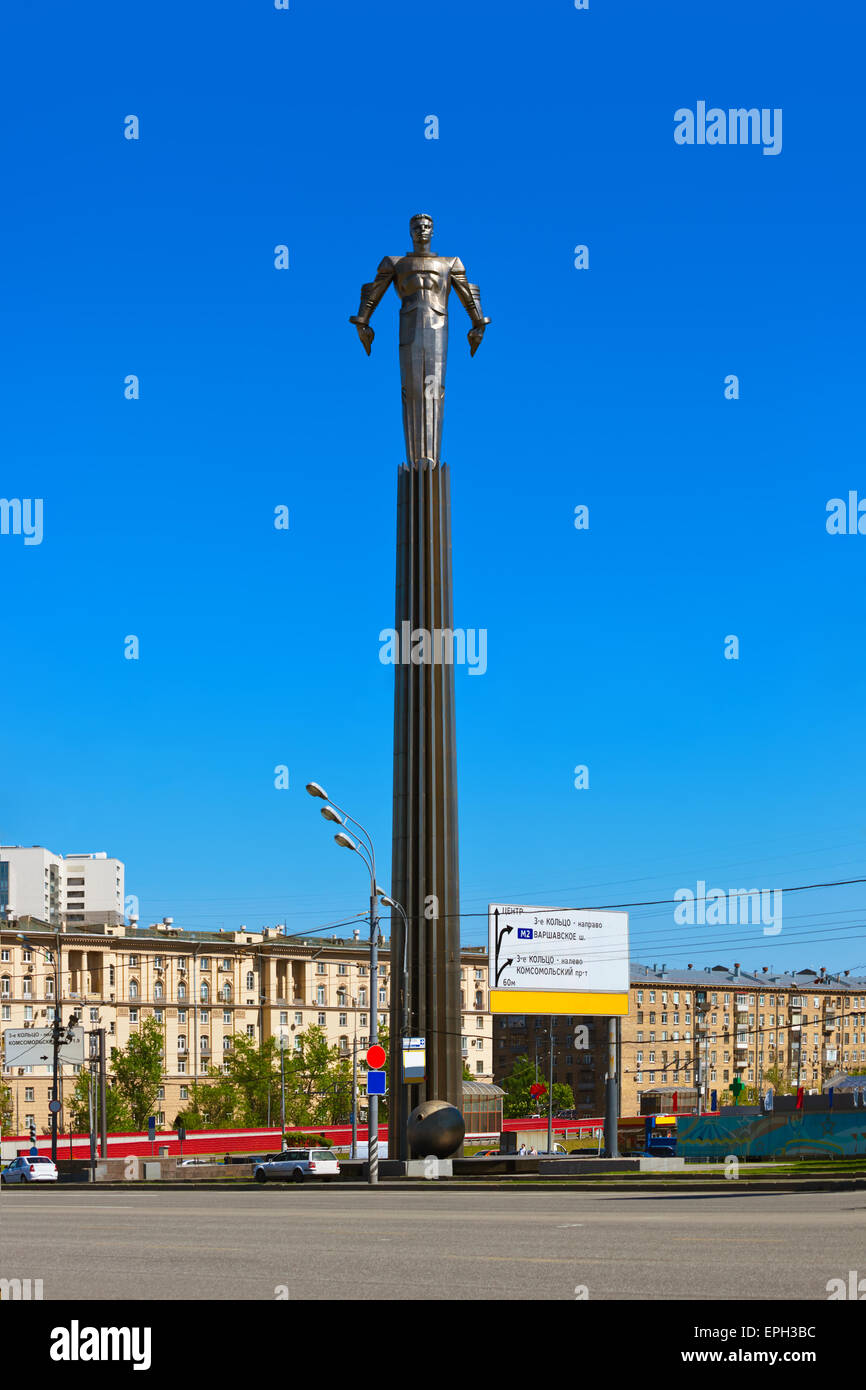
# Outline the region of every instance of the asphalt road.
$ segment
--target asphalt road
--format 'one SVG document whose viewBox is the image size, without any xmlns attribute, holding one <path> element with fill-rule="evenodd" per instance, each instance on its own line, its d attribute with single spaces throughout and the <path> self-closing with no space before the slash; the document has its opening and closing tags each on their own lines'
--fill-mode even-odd
<svg viewBox="0 0 866 1390">
<path fill-rule="evenodd" d="M 866 1198 L 861 1192 L 699 1196 L 619 1193 L 455 1191 L 436 1189 L 265 1188 L 249 1190 L 5 1190 L 0 1197 L 0 1278 L 42 1278 L 45 1300 L 152 1299 L 300 1300 L 573 1299 L 583 1286 L 590 1300 L 777 1299 L 827 1300 L 826 1281 L 866 1269 Z"/>
</svg>

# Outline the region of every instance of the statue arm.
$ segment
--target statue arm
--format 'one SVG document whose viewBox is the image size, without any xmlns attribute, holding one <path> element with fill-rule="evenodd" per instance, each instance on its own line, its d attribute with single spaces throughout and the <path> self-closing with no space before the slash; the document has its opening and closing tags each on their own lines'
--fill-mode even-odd
<svg viewBox="0 0 866 1390">
<path fill-rule="evenodd" d="M 355 324 L 360 339 L 368 355 L 370 354 L 375 331 L 370 326 L 369 321 L 376 307 L 384 295 L 394 276 L 394 266 L 393 257 L 384 257 L 380 263 L 373 282 L 362 285 L 358 314 L 350 317 L 350 322 Z"/>
<path fill-rule="evenodd" d="M 468 335 L 471 356 L 473 357 L 482 340 L 485 329 L 490 319 L 484 316 L 481 306 L 479 286 L 469 283 L 463 263 L 456 257 L 452 266 L 452 286 L 466 309 L 473 325 Z"/>
</svg>

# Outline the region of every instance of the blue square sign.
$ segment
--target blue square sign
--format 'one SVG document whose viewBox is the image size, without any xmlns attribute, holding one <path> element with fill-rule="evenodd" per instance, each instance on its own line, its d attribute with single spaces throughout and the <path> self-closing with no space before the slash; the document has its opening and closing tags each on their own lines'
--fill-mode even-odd
<svg viewBox="0 0 866 1390">
<path fill-rule="evenodd" d="M 368 1071 L 367 1076 L 367 1095 L 384 1096 L 386 1093 L 386 1073 L 383 1071 Z"/>
</svg>

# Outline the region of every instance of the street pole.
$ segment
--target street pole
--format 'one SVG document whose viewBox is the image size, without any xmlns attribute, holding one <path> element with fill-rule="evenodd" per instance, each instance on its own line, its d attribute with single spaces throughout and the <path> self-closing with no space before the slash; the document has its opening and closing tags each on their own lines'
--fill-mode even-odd
<svg viewBox="0 0 866 1390">
<path fill-rule="evenodd" d="M 352 1096 L 352 1123 L 351 1156 L 353 1160 L 357 1158 L 357 1111 L 358 1107 L 357 1092 L 357 1011 L 355 1017 L 355 1032 L 353 1042 Z"/>
<path fill-rule="evenodd" d="M 608 1056 L 608 1068 L 605 1097 L 605 1138 L 606 1156 L 610 1158 L 618 1158 L 618 1121 L 616 1059 L 616 1043 L 617 1039 L 616 1018 L 612 1017 L 609 1021 Z"/>
<path fill-rule="evenodd" d="M 549 1020 L 549 1080 L 548 1103 L 548 1134 L 547 1151 L 549 1155 L 552 1151 L 553 1099 L 553 1074 L 554 1070 L 553 1063 L 553 1016 Z"/>
<path fill-rule="evenodd" d="M 378 1038 L 378 902 L 376 893 L 375 875 L 373 875 L 370 900 L 370 913 L 371 935 L 370 940 L 371 1012 L 370 1046 L 376 1045 Z M 368 1094 L 368 1185 L 378 1185 L 378 1096 Z M 392 1078 L 394 1073 L 392 1057 Z"/>
<path fill-rule="evenodd" d="M 98 1029 L 99 1047 L 100 1104 L 101 1126 L 100 1124 L 101 1153 L 103 1160 L 107 1159 L 107 1116 L 106 1093 L 106 1057 L 105 1028 Z"/>
<path fill-rule="evenodd" d="M 280 1035 L 280 1071 L 281 1093 L 281 1124 L 282 1148 L 285 1149 L 286 1142 L 285 1125 L 285 1100 L 284 1077 L 284 1049 L 285 1039 L 282 1033 Z"/>
<path fill-rule="evenodd" d="M 59 1013 L 60 1006 L 59 1000 L 55 1008 L 52 1031 L 53 1065 L 52 1099 L 56 1102 L 59 1098 L 59 1056 L 61 1027 Z M 56 1165 L 57 1159 L 58 1133 L 58 1111 L 54 1108 L 51 1113 L 51 1150 L 52 1160 Z"/>
<path fill-rule="evenodd" d="M 96 1130 L 97 1126 L 96 1109 L 96 1061 L 91 1059 L 89 1063 L 89 1111 L 90 1133 L 90 1157 L 91 1181 L 94 1185 L 96 1181 Z"/>
</svg>

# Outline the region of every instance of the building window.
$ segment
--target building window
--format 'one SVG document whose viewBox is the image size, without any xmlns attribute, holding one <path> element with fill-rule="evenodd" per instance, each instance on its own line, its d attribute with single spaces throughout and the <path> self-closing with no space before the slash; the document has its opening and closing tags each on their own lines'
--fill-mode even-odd
<svg viewBox="0 0 866 1390">
<path fill-rule="evenodd" d="M 155 1021 L 160 1024 L 164 1022 L 163 1010 L 159 1009 L 155 1009 L 154 1014 Z"/>
<path fill-rule="evenodd" d="M 294 1015 L 295 1026 L 301 1026 L 303 1021 L 303 1016 L 300 1011 L 296 1011 Z"/>
<path fill-rule="evenodd" d="M 347 966 L 343 963 L 338 964 L 338 975 L 347 975 Z"/>
<path fill-rule="evenodd" d="M 200 967 L 202 971 L 210 970 L 210 958 L 206 957 L 201 957 Z"/>
<path fill-rule="evenodd" d="M 131 980 L 129 983 L 129 1000 L 137 999 L 139 994 L 139 988 L 137 980 Z"/>
<path fill-rule="evenodd" d="M 182 982 L 178 984 L 177 991 L 177 996 L 179 1001 L 185 1000 L 187 996 L 186 985 Z"/>
<path fill-rule="evenodd" d="M 232 1015 L 230 1010 L 223 1010 L 223 1024 L 231 1024 L 232 1019 Z M 284 1020 L 284 1015 L 281 1014 L 280 1016 L 281 1024 Z"/>
<path fill-rule="evenodd" d="M 139 1012 L 137 1008 L 130 1008 L 129 1016 L 130 1020 L 130 1023 L 138 1023 L 139 1019 Z"/>
<path fill-rule="evenodd" d="M 320 985 L 317 989 L 317 1004 L 321 1005 L 325 1005 L 325 987 Z"/>
<path fill-rule="evenodd" d="M 161 982 L 157 981 L 154 986 L 154 1000 L 161 1000 L 164 996 L 164 988 Z"/>
<path fill-rule="evenodd" d="M 253 990 L 255 986 L 254 972 L 248 971 L 246 975 L 246 986 L 247 990 Z"/>
<path fill-rule="evenodd" d="M 185 1052 L 187 1048 L 187 1042 L 186 1035 L 180 1034 L 179 1033 L 177 1041 L 177 1049 L 179 1053 Z"/>
<path fill-rule="evenodd" d="M 209 1002 L 209 986 L 207 981 L 202 981 L 200 991 L 200 997 L 202 1002 Z"/>
<path fill-rule="evenodd" d="M 246 1024 L 246 1030 L 247 1036 L 251 1037 L 255 1037 L 255 1026 L 252 1024 Z"/>
<path fill-rule="evenodd" d="M 187 1019 L 187 1011 L 184 1009 L 178 1009 L 178 1019 L 179 1023 L 186 1023 Z"/>
<path fill-rule="evenodd" d="M 326 967 L 324 962 L 320 961 L 317 964 L 317 974 L 322 975 L 326 974 Z"/>
<path fill-rule="evenodd" d="M 186 1062 L 184 1058 L 179 1058 L 177 1064 L 177 1070 L 178 1074 L 186 1074 Z M 182 1088 L 182 1092 L 183 1090 L 186 1088 Z"/>
<path fill-rule="evenodd" d="M 317 1016 L 317 1022 L 319 1027 L 326 1027 L 326 1015 L 320 1011 Z"/>
<path fill-rule="evenodd" d="M 35 1088 L 31 1087 L 25 1087 L 25 1102 L 34 1102 L 35 1098 Z"/>
<path fill-rule="evenodd" d="M 347 1013 L 339 1013 L 339 1026 L 344 1027 L 347 1025 Z"/>
</svg>

